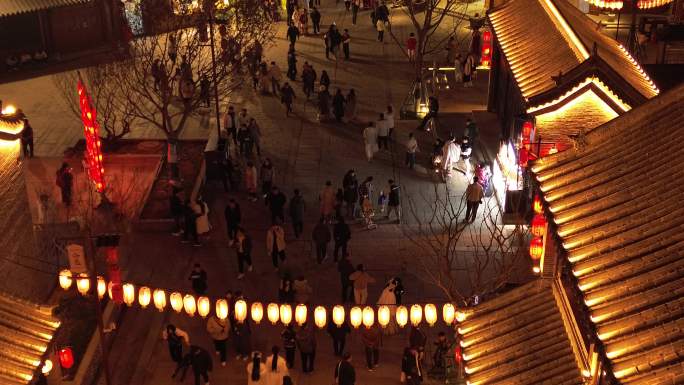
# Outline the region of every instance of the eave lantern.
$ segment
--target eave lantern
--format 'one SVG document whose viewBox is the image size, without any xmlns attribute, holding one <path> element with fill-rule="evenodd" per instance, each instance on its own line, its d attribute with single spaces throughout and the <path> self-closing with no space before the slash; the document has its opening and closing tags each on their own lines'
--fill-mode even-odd
<svg viewBox="0 0 684 385">
<path fill-rule="evenodd" d="M 235 318 L 239 323 L 243 323 L 245 320 L 247 316 L 247 305 L 245 301 L 241 299 L 236 301 L 234 306 Z"/>
<path fill-rule="evenodd" d="M 540 237 L 534 237 L 530 243 L 529 251 L 530 257 L 534 260 L 540 260 L 543 254 L 543 239 Z"/>
<path fill-rule="evenodd" d="M 533 210 L 535 214 L 542 214 L 543 212 L 543 206 L 542 201 L 540 195 L 536 194 L 533 201 Z"/>
<path fill-rule="evenodd" d="M 251 316 L 253 321 L 257 324 L 259 324 L 263 318 L 264 315 L 263 306 L 260 302 L 253 302 L 251 306 Z"/>
<path fill-rule="evenodd" d="M 547 223 L 546 219 L 543 214 L 536 214 L 533 218 L 531 222 L 530 228 L 530 232 L 536 237 L 541 237 L 545 236 L 547 227 Z"/>
<path fill-rule="evenodd" d="M 317 327 L 322 329 L 326 326 L 327 320 L 327 314 L 326 309 L 322 306 L 317 306 L 314 311 L 314 321 Z"/>
</svg>

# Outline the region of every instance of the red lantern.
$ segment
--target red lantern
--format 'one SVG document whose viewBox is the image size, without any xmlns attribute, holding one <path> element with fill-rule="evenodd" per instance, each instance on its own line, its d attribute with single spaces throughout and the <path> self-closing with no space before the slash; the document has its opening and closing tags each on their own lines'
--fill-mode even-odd
<svg viewBox="0 0 684 385">
<path fill-rule="evenodd" d="M 88 171 L 88 177 L 92 182 L 98 192 L 103 193 L 105 188 L 103 161 L 99 131 L 99 124 L 96 117 L 96 110 L 92 105 L 88 92 L 85 86 L 79 78 L 77 87 L 82 120 L 84 127 L 84 135 L 86 142 L 86 149 L 85 154 Z"/>
<path fill-rule="evenodd" d="M 532 130 L 533 126 L 531 121 L 526 121 L 523 123 L 522 130 L 522 134 L 524 138 L 528 138 L 529 140 Z"/>
<path fill-rule="evenodd" d="M 529 160 L 529 154 L 527 149 L 524 145 L 519 151 L 518 160 L 519 166 L 523 167 L 527 167 Z"/>
<path fill-rule="evenodd" d="M 73 353 L 71 347 L 66 347 L 59 350 L 58 354 L 60 365 L 63 369 L 69 369 L 73 367 L 74 363 L 74 358 Z"/>
<path fill-rule="evenodd" d="M 530 243 L 529 251 L 530 257 L 534 260 L 538 260 L 542 257 L 543 251 L 543 241 L 541 237 L 534 237 Z"/>
<path fill-rule="evenodd" d="M 482 35 L 481 59 L 480 66 L 489 68 L 491 66 L 492 54 L 491 50 L 492 48 L 492 36 L 490 31 L 485 30 Z"/>
<path fill-rule="evenodd" d="M 461 346 L 460 345 L 458 342 L 454 350 L 454 355 L 455 360 L 457 363 L 461 363 L 462 359 L 463 359 Z"/>
<path fill-rule="evenodd" d="M 539 214 L 543 213 L 543 205 L 541 199 L 542 198 L 538 195 L 535 195 L 535 197 L 533 203 L 533 210 L 535 214 Z"/>
<path fill-rule="evenodd" d="M 543 237 L 546 232 L 547 223 L 545 218 L 543 214 L 538 214 L 534 216 L 531 222 L 531 227 L 530 225 L 531 233 L 536 237 Z"/>
</svg>

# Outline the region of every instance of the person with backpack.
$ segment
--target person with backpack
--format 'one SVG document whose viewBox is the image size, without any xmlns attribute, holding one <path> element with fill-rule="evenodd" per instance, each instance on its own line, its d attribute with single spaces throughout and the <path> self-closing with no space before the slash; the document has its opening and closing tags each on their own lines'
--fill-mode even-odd
<svg viewBox="0 0 684 385">
<path fill-rule="evenodd" d="M 68 163 L 64 162 L 56 174 L 56 185 L 60 188 L 62 201 L 67 207 L 71 206 L 72 200 L 73 178 L 72 169 Z"/>
<path fill-rule="evenodd" d="M 238 226 L 236 233 L 235 239 L 235 243 L 238 261 L 238 267 L 239 273 L 236 279 L 242 279 L 244 276 L 244 265 L 247 264 L 247 270 L 252 273 L 253 269 L 251 256 L 252 246 L 252 242 L 251 238 L 242 227 Z"/>
<path fill-rule="evenodd" d="M 220 319 L 214 314 L 209 317 L 206 328 L 213 342 L 215 350 L 221 361 L 221 366 L 226 366 L 227 342 L 231 331 L 231 327 L 229 319 Z"/>
</svg>

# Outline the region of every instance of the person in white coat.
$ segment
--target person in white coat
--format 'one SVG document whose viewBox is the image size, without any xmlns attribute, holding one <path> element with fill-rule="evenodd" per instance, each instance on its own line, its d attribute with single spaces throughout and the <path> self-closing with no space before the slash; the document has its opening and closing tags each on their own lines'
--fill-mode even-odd
<svg viewBox="0 0 684 385">
<path fill-rule="evenodd" d="M 266 365 L 263 363 L 262 356 L 260 352 L 253 352 L 251 362 L 247 365 L 246 369 L 247 373 L 247 385 L 265 385 L 267 381 L 266 375 L 267 369 Z"/>
<path fill-rule="evenodd" d="M 287 367 L 286 360 L 278 355 L 279 351 L 279 346 L 273 346 L 272 353 L 266 360 L 265 367 L 266 365 L 266 374 L 265 376 L 266 380 L 265 385 L 283 385 L 283 377 L 289 376 L 289 371 Z"/>
<path fill-rule="evenodd" d="M 397 298 L 395 292 L 396 284 L 396 280 L 393 278 L 388 281 L 383 290 L 377 302 L 377 306 L 386 306 L 390 309 L 391 320 L 387 327 L 383 328 L 383 333 L 386 335 L 393 335 L 397 333 L 397 324 L 393 321 L 395 317 L 397 305 Z"/>
<path fill-rule="evenodd" d="M 363 131 L 363 135 L 365 146 L 365 150 L 368 162 L 371 162 L 375 153 L 378 151 L 378 131 L 375 126 L 374 122 L 369 122 L 367 127 Z"/>
<path fill-rule="evenodd" d="M 452 137 L 446 141 L 442 149 L 443 166 L 446 176 L 450 176 L 453 169 L 453 165 L 460 161 L 461 156 L 460 147 L 456 142 L 454 137 Z"/>
<path fill-rule="evenodd" d="M 196 219 L 197 232 L 199 235 L 208 233 L 212 229 L 208 218 L 209 210 L 207 203 L 203 201 L 201 197 L 198 197 L 195 204 L 193 206 L 193 210 L 198 215 Z"/>
</svg>

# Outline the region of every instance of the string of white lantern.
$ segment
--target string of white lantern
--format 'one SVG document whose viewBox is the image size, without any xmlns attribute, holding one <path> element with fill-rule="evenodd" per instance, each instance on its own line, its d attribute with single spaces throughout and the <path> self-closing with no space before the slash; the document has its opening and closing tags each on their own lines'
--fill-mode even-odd
<svg viewBox="0 0 684 385">
<path fill-rule="evenodd" d="M 192 318 L 197 314 L 204 319 L 212 312 L 212 300 L 205 296 L 195 296 L 175 291 L 168 293 L 162 289 L 152 289 L 146 286 L 137 287 L 131 283 L 122 283 L 123 303 L 130 307 L 137 303 L 143 308 L 153 305 L 160 313 L 169 307 L 178 314 L 184 312 Z M 358 328 L 362 325 L 368 329 L 377 323 L 384 328 L 388 326 L 392 320 L 392 311 L 388 305 L 372 306 L 352 306 L 348 313 L 343 305 L 334 305 L 329 313 L 325 307 L 320 305 L 313 308 L 313 322 L 319 329 L 327 326 L 329 314 L 331 322 L 339 327 L 348 320 L 352 327 Z M 294 307 L 290 304 L 252 302 L 249 306 L 245 300 L 241 299 L 235 301 L 233 309 L 234 318 L 241 323 L 249 318 L 258 325 L 265 316 L 274 326 L 279 322 L 284 325 L 290 325 L 293 321 L 300 326 L 309 320 L 309 307 L 304 304 L 298 304 Z M 433 327 L 439 319 L 436 304 L 429 303 L 424 305 L 414 304 L 408 308 L 402 305 L 396 306 L 394 318 L 398 326 L 405 327 L 409 322 L 416 327 L 424 322 Z M 59 285 L 67 291 L 75 282 L 77 291 L 82 295 L 87 295 L 90 291 L 90 277 L 83 275 L 74 276 L 69 270 L 62 270 L 59 274 Z M 451 325 L 455 322 L 463 322 L 467 317 L 467 311 L 458 311 L 453 304 L 447 303 L 442 306 L 442 319 L 446 325 Z M 229 302 L 223 298 L 213 301 L 213 309 L 218 318 L 225 319 L 230 315 Z M 106 294 L 113 300 L 112 282 L 107 283 L 102 276 L 98 276 L 96 291 L 101 300 Z"/>
</svg>

